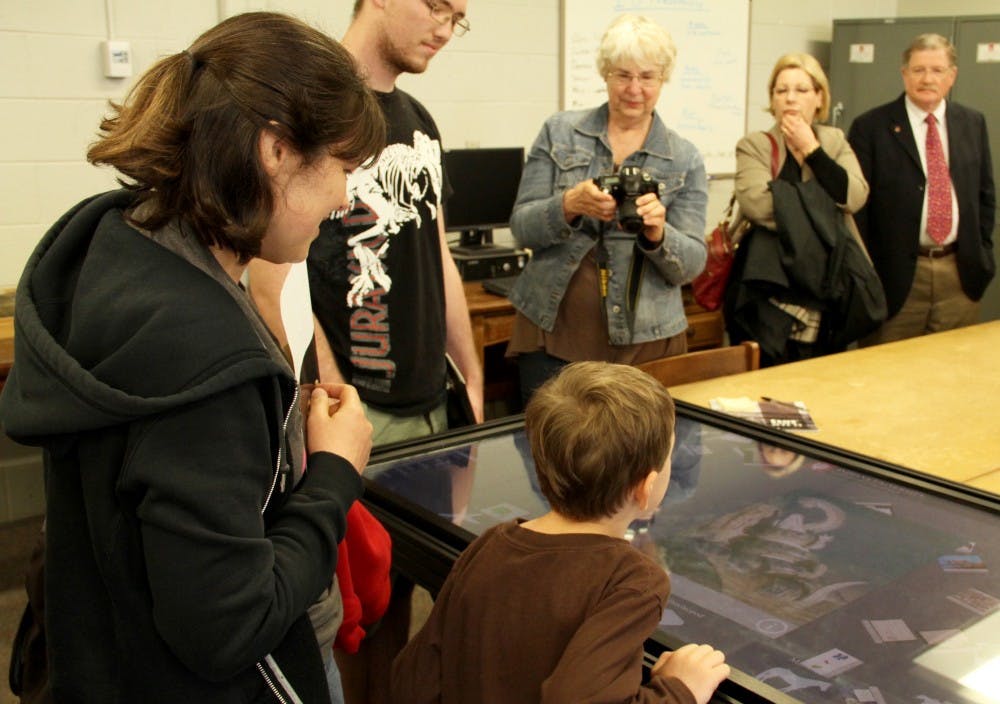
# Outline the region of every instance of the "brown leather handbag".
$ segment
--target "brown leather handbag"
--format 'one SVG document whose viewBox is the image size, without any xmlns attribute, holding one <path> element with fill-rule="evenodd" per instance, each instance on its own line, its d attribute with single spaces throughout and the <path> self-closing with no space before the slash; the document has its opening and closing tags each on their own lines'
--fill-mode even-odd
<svg viewBox="0 0 1000 704">
<path fill-rule="evenodd" d="M 720 307 L 732 267 L 738 240 L 730 231 L 735 202 L 735 193 L 731 198 L 723 218 L 707 237 L 707 256 L 705 268 L 691 283 L 692 292 L 696 302 L 704 309 L 714 311 Z M 739 236 L 743 235 L 743 225 L 739 224 Z M 744 218 L 743 223 L 749 223 Z"/>
<path fill-rule="evenodd" d="M 733 214 L 736 209 L 736 197 L 734 192 L 722 219 L 706 239 L 707 253 L 705 268 L 691 283 L 692 292 L 695 300 L 700 306 L 709 311 L 716 311 L 721 305 L 732 268 L 736 249 L 741 238 L 751 226 L 750 221 L 738 213 L 734 220 Z M 772 179 L 777 177 L 778 159 L 778 148 L 776 140 L 770 133 L 765 132 L 771 143 L 771 165 Z"/>
</svg>

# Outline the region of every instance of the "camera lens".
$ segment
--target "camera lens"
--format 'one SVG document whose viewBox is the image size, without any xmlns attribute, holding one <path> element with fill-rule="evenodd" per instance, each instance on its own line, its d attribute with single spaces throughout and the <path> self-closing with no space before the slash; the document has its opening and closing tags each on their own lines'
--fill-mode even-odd
<svg viewBox="0 0 1000 704">
<path fill-rule="evenodd" d="M 643 227 L 643 221 L 641 216 L 637 214 L 636 196 L 632 196 L 625 199 L 619 208 L 619 223 L 622 230 L 628 233 L 636 234 L 642 231 Z"/>
</svg>

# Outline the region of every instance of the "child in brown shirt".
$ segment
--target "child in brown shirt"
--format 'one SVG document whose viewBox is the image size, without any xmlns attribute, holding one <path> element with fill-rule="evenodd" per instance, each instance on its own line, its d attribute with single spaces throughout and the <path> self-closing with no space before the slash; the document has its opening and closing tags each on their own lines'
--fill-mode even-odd
<svg viewBox="0 0 1000 704">
<path fill-rule="evenodd" d="M 705 704 L 729 671 L 722 653 L 707 645 L 688 645 L 659 657 L 647 684 L 642 684 L 643 641 L 658 625 L 669 594 L 669 579 L 661 566 L 629 545 L 622 537 L 631 521 L 661 503 L 669 481 L 675 407 L 667 391 L 654 379 L 632 367 L 600 362 L 571 363 L 537 391 L 527 407 L 525 423 L 540 484 L 552 510 L 523 524 L 506 523 L 486 531 L 459 557 L 442 589 L 427 623 L 395 660 L 392 672 L 393 701 L 410 704 L 425 702 L 500 703 L 665 702 L 681 704 Z"/>
</svg>

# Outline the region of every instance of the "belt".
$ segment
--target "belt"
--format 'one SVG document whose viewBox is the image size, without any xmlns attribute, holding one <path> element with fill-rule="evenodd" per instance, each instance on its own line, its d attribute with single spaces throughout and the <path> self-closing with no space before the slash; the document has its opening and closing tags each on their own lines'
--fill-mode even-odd
<svg viewBox="0 0 1000 704">
<path fill-rule="evenodd" d="M 940 258 L 954 253 L 957 249 L 957 242 L 953 242 L 946 245 L 940 246 L 931 246 L 933 247 L 920 246 L 918 252 L 919 256 L 931 258 Z"/>
</svg>

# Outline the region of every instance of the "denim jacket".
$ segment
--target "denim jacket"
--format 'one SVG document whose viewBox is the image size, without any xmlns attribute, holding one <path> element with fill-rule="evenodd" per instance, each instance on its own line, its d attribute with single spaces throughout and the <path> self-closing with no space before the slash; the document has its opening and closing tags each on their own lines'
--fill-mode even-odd
<svg viewBox="0 0 1000 704">
<path fill-rule="evenodd" d="M 622 166 L 639 166 L 665 185 L 660 197 L 667 210 L 665 236 L 659 247 L 649 251 L 635 246 L 636 236 L 620 230 L 616 221 L 607 223 L 585 216 L 567 224 L 562 207 L 563 192 L 586 179 L 612 173 L 613 159 L 607 134 L 608 105 L 593 109 L 558 113 L 547 120 L 528 155 L 511 219 L 511 229 L 519 246 L 532 249 L 532 256 L 509 297 L 516 309 L 545 331 L 552 331 L 561 301 L 572 277 L 602 231 L 609 256 L 608 294 L 605 303 L 611 345 L 622 345 L 673 337 L 687 328 L 680 288 L 702 271 L 706 260 L 705 230 L 707 195 L 707 182 L 703 159 L 694 146 L 666 127 L 656 114 L 644 145 L 626 159 Z M 632 316 L 627 305 L 628 275 L 634 252 L 646 259 Z"/>
</svg>

